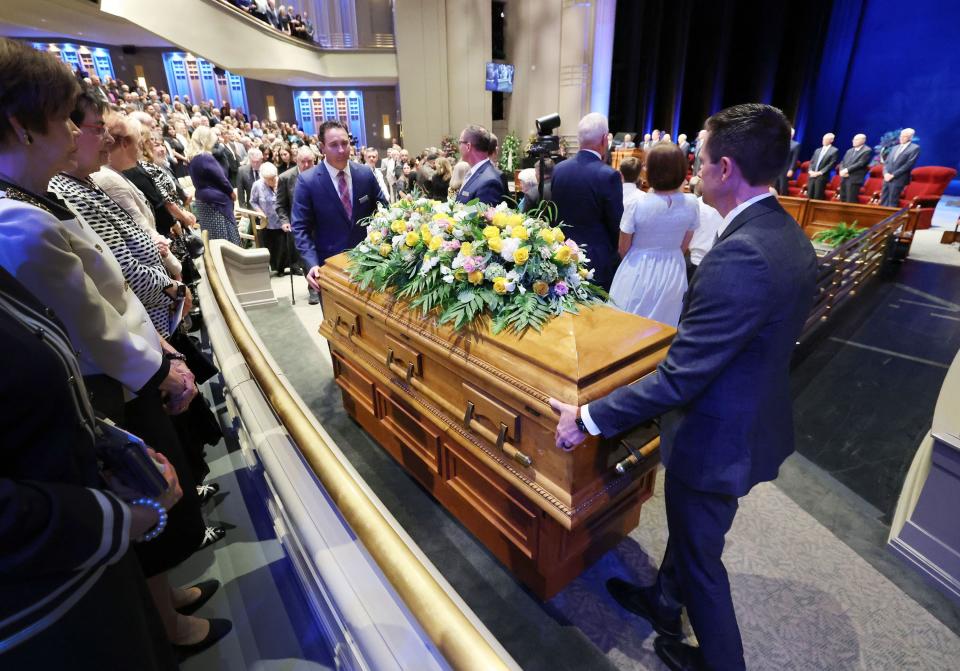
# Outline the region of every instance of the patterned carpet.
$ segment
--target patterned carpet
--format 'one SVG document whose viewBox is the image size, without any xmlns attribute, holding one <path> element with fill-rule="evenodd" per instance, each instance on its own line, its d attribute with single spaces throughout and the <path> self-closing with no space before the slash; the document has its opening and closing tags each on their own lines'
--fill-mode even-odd
<svg viewBox="0 0 960 671">
<path fill-rule="evenodd" d="M 956 669 L 960 655 L 960 639 L 815 520 L 774 485 L 766 482 L 740 501 L 740 509 L 728 538 L 724 555 L 744 643 L 748 669 L 787 671 L 870 671 L 937 670 Z M 655 496 L 643 508 L 640 526 L 623 542 L 548 604 L 578 629 L 621 670 L 665 669 L 653 651 L 654 633 L 645 621 L 621 609 L 607 594 L 603 583 L 613 575 L 644 584 L 652 582 L 667 541 L 661 476 Z"/>
</svg>

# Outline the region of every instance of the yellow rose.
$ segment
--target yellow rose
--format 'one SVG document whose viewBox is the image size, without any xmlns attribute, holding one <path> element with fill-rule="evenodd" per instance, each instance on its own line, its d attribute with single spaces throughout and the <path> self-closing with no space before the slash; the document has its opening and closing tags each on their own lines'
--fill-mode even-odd
<svg viewBox="0 0 960 671">
<path fill-rule="evenodd" d="M 379 254 L 383 257 L 388 257 L 392 249 L 391 245 L 386 243 L 382 243 L 379 248 Z"/>
<path fill-rule="evenodd" d="M 525 226 L 521 224 L 512 227 L 511 232 L 511 236 L 518 239 L 523 240 L 528 239 L 529 234 Z"/>
<path fill-rule="evenodd" d="M 483 237 L 488 240 L 495 237 L 501 237 L 500 229 L 493 225 L 488 225 L 483 230 Z"/>
<path fill-rule="evenodd" d="M 392 223 L 390 227 L 393 232 L 399 234 L 403 233 L 407 230 L 406 222 L 402 220 L 397 220 Z"/>
<path fill-rule="evenodd" d="M 549 292 L 549 286 L 546 282 L 542 281 L 537 281 L 533 283 L 533 290 L 537 295 L 542 297 L 547 295 Z"/>
<path fill-rule="evenodd" d="M 418 233 L 411 231 L 406 234 L 405 239 L 405 244 L 409 247 L 413 247 L 420 241 L 420 237 Z"/>
<path fill-rule="evenodd" d="M 521 265 L 526 263 L 529 257 L 529 247 L 521 247 L 516 250 L 514 254 L 514 264 Z"/>
<path fill-rule="evenodd" d="M 498 294 L 503 294 L 507 293 L 507 281 L 505 277 L 498 277 L 493 280 L 493 290 Z"/>
<path fill-rule="evenodd" d="M 488 239 L 488 245 L 490 249 L 494 252 L 499 253 L 502 251 L 503 242 L 500 237 L 496 237 Z"/>
<path fill-rule="evenodd" d="M 555 240 L 554 234 L 552 229 L 548 228 L 543 228 L 538 233 L 539 237 L 547 243 L 552 244 Z"/>
<path fill-rule="evenodd" d="M 454 270 L 454 276 L 455 280 L 459 281 L 463 281 L 466 277 L 466 272 L 461 268 Z"/>
<path fill-rule="evenodd" d="M 508 224 L 510 220 L 510 216 L 508 213 L 501 211 L 497 211 L 494 215 L 492 224 L 501 229 L 505 228 Z"/>
<path fill-rule="evenodd" d="M 443 242 L 442 238 L 438 235 L 439 236 L 434 236 L 430 238 L 429 244 L 429 248 L 431 251 L 435 251 L 439 250 Z"/>
<path fill-rule="evenodd" d="M 426 240 L 431 234 L 430 227 L 428 224 L 425 223 L 420 226 L 420 232 L 422 237 Z"/>
<path fill-rule="evenodd" d="M 583 279 L 586 279 L 589 273 L 589 271 L 585 268 L 581 267 L 578 271 L 578 275 Z"/>
<path fill-rule="evenodd" d="M 473 253 L 473 248 L 471 242 L 463 242 L 460 248 L 460 254 L 463 256 L 471 256 Z"/>
<path fill-rule="evenodd" d="M 378 244 L 382 242 L 383 238 L 383 234 L 379 231 L 372 231 L 369 236 L 369 241 L 373 244 Z"/>
<path fill-rule="evenodd" d="M 509 217 L 508 226 L 514 228 L 523 224 L 523 220 L 524 218 L 522 214 L 510 214 Z"/>
<path fill-rule="evenodd" d="M 564 242 L 566 238 L 564 234 L 561 229 L 562 228 L 556 227 L 558 228 L 553 229 L 554 233 L 554 241 L 560 243 Z"/>
<path fill-rule="evenodd" d="M 483 271 L 478 270 L 470 272 L 467 277 L 468 280 L 471 284 L 478 285 L 482 283 L 484 278 L 484 274 Z"/>
<path fill-rule="evenodd" d="M 553 259 L 559 263 L 563 264 L 567 264 L 570 260 L 571 255 L 571 251 L 569 247 L 562 245 L 554 254 Z"/>
</svg>

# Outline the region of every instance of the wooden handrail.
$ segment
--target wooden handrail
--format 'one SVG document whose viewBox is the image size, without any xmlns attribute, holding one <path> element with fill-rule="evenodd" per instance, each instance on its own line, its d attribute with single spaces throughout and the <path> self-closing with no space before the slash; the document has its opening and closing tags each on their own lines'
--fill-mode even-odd
<svg viewBox="0 0 960 671">
<path fill-rule="evenodd" d="M 208 234 L 204 232 L 205 249 L 204 256 L 205 275 L 228 328 L 251 373 L 294 442 L 349 525 L 425 632 L 453 669 L 474 671 L 493 671 L 514 668 L 505 662 L 447 592 L 418 558 L 393 526 L 389 523 L 315 427 L 266 359 L 238 313 L 219 276 Z"/>
</svg>

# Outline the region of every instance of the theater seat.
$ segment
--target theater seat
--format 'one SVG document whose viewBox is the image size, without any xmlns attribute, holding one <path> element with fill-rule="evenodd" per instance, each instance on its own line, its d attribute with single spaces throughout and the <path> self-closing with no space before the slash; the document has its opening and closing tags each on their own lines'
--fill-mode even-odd
<svg viewBox="0 0 960 671">
<path fill-rule="evenodd" d="M 879 198 L 883 183 L 883 168 L 882 164 L 876 164 L 870 170 L 868 176 L 858 196 L 860 204 L 875 204 L 879 202 Z"/>
<path fill-rule="evenodd" d="M 795 172 L 796 180 L 788 184 L 788 191 L 790 196 L 802 196 L 806 195 L 806 188 L 809 178 L 808 170 L 809 170 L 810 161 L 805 161 L 800 164 L 799 170 Z"/>
<path fill-rule="evenodd" d="M 911 173 L 911 182 L 905 187 L 900 200 L 900 207 L 920 208 L 920 215 L 917 221 L 917 229 L 924 229 L 931 227 L 933 212 L 943 193 L 951 181 L 957 174 L 957 169 L 939 166 L 924 166 L 914 169 Z"/>
<path fill-rule="evenodd" d="M 825 194 L 826 200 L 839 200 L 840 196 L 840 187 L 841 177 L 837 171 L 834 175 L 825 188 Z"/>
</svg>

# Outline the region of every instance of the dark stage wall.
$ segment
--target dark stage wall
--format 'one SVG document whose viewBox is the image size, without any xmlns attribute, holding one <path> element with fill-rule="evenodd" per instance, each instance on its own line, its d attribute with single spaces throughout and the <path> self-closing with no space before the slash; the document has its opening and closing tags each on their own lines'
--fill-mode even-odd
<svg viewBox="0 0 960 671">
<path fill-rule="evenodd" d="M 960 3 L 941 0 L 835 0 L 829 35 L 824 47 L 821 79 L 815 93 L 810 129 L 820 133 L 835 128 L 841 145 L 846 147 L 855 132 L 866 132 L 870 144 L 875 144 L 883 133 L 905 126 L 915 127 L 921 147 L 918 165 L 941 165 L 960 169 Z M 813 146 L 805 142 L 804 151 L 812 154 Z"/>
<path fill-rule="evenodd" d="M 798 5 L 764 0 L 634 0 L 618 2 L 610 102 L 611 130 L 644 133 L 656 128 L 668 130 L 674 138 L 682 131 L 692 140 L 708 115 L 730 104 L 757 101 L 779 106 L 795 124 L 803 158 L 807 160 L 825 132 L 837 132 L 837 145 L 845 149 L 856 132 L 864 132 L 873 146 L 883 133 L 905 126 L 915 127 L 922 149 L 918 165 L 959 166 L 960 153 L 960 2 L 933 0 L 811 0 Z"/>
</svg>

